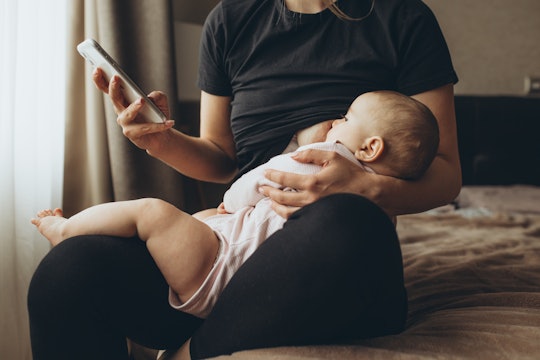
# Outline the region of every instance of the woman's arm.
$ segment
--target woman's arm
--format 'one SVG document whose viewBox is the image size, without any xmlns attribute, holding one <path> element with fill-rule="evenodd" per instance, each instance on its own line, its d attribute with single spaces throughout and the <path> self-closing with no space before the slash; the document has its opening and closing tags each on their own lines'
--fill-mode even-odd
<svg viewBox="0 0 540 360">
<path fill-rule="evenodd" d="M 155 149 L 148 149 L 148 153 L 166 163 L 181 173 L 196 179 L 205 181 L 227 183 L 233 178 L 237 170 L 236 165 L 236 155 L 234 142 L 230 124 L 230 98 L 212 95 L 201 91 L 200 133 L 200 137 L 188 136 L 176 130 L 164 133 L 164 139 Z"/>
<path fill-rule="evenodd" d="M 117 122 L 122 128 L 124 135 L 138 147 L 147 151 L 150 155 L 159 159 L 183 174 L 200 180 L 227 183 L 233 178 L 236 171 L 236 159 L 234 142 L 230 126 L 230 97 L 216 96 L 201 92 L 200 137 L 189 136 L 172 128 L 174 121 L 169 120 L 164 124 L 144 123 L 137 116 L 144 103 L 138 100 L 129 105 L 123 97 L 118 79 L 114 77 L 108 84 L 103 77 L 101 72 L 98 68 L 93 75 L 93 79 L 97 87 L 104 92 L 109 94 L 115 111 L 118 115 Z M 166 95 L 160 92 L 152 92 L 148 97 L 169 117 L 168 101 Z"/>
<path fill-rule="evenodd" d="M 380 206 L 391 216 L 424 211 L 451 202 L 457 195 L 461 187 L 461 172 L 459 158 L 454 103 L 453 86 L 451 84 L 413 96 L 431 109 L 438 121 L 440 129 L 440 142 L 438 154 L 424 176 L 418 181 L 407 181 L 381 175 L 369 174 L 356 168 L 340 156 L 329 152 L 310 150 L 298 154 L 295 159 L 302 162 L 325 165 L 324 169 L 315 175 L 299 175 L 272 170 L 266 172 L 267 178 L 284 186 L 296 188 L 299 192 L 289 193 L 265 186 L 264 193 L 274 201 L 274 208 L 282 217 L 287 217 L 299 208 L 327 195 L 340 192 L 354 193 L 365 196 Z"/>
</svg>

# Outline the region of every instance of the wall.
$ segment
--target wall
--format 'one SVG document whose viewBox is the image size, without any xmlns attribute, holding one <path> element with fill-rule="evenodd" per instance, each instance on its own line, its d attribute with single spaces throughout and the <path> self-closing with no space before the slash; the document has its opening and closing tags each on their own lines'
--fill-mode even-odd
<svg viewBox="0 0 540 360">
<path fill-rule="evenodd" d="M 479 95 L 525 95 L 524 78 L 529 75 L 540 76 L 540 0 L 423 0 L 436 15 L 447 40 L 460 81 L 456 86 L 456 94 Z"/>
</svg>

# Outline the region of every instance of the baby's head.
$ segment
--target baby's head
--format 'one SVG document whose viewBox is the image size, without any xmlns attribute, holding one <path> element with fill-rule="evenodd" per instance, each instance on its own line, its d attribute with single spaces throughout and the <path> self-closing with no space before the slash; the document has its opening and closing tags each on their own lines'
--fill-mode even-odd
<svg viewBox="0 0 540 360">
<path fill-rule="evenodd" d="M 326 137 L 326 141 L 338 141 L 344 145 L 352 152 L 358 160 L 372 168 L 377 173 L 409 180 L 420 178 L 428 168 L 436 155 L 439 143 L 439 133 L 437 121 L 432 113 L 425 105 L 410 97 L 391 91 L 376 91 L 362 94 L 352 103 L 346 115 L 341 119 L 334 121 Z"/>
</svg>

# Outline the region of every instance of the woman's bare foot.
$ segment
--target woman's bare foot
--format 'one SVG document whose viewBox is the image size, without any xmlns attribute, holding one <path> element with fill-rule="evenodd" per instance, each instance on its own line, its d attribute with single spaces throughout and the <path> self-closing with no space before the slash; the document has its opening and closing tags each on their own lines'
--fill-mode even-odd
<svg viewBox="0 0 540 360">
<path fill-rule="evenodd" d="M 49 209 L 43 210 L 38 213 L 36 218 L 31 219 L 31 223 L 34 224 L 42 235 L 47 238 L 50 243 L 54 246 L 56 245 L 65 239 L 63 236 L 63 226 L 67 219 L 63 217 L 63 213 L 61 209 L 57 208 L 53 210 Z"/>
</svg>

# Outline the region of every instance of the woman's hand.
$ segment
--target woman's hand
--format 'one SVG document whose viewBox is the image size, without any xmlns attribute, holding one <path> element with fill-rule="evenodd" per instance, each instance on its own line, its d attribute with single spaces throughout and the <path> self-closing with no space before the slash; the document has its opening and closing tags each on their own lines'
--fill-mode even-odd
<svg viewBox="0 0 540 360">
<path fill-rule="evenodd" d="M 98 89 L 109 95 L 113 105 L 115 113 L 118 115 L 117 122 L 122 128 L 124 135 L 139 148 L 149 151 L 153 151 L 157 149 L 163 141 L 168 129 L 172 128 L 174 124 L 174 120 L 168 120 L 162 124 L 146 122 L 137 116 L 139 112 L 145 104 L 143 99 L 139 99 L 130 104 L 126 100 L 123 95 L 121 86 L 118 76 L 113 76 L 109 84 L 105 79 L 101 70 L 98 67 L 93 73 L 93 80 Z M 167 97 L 163 92 L 155 91 L 147 95 L 168 118 L 170 115 Z"/>
<path fill-rule="evenodd" d="M 378 195 L 378 183 L 381 176 L 368 173 L 335 152 L 310 149 L 298 153 L 292 157 L 299 162 L 310 163 L 323 166 L 322 170 L 316 174 L 310 175 L 303 175 L 273 170 L 267 170 L 264 175 L 270 180 L 287 187 L 296 189 L 296 192 L 285 191 L 269 186 L 264 186 L 260 189 L 264 195 L 269 197 L 272 201 L 272 207 L 280 216 L 287 218 L 298 209 L 328 195 L 336 193 L 354 193 L 363 195 L 375 202 Z"/>
</svg>

